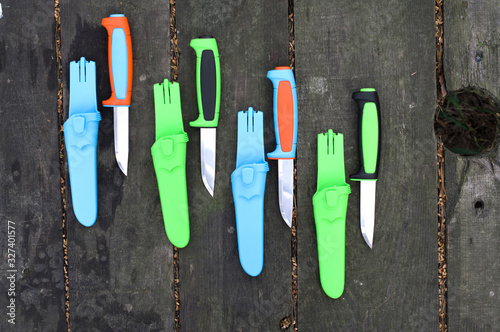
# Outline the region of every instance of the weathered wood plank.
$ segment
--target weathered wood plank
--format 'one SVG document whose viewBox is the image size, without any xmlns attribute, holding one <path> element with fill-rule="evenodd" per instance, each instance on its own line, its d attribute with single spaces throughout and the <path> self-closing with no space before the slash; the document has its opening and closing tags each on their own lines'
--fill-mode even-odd
<svg viewBox="0 0 500 332">
<path fill-rule="evenodd" d="M 287 48 L 287 1 L 261 1 L 249 3 L 242 1 L 177 1 L 176 6 L 176 16 L 180 51 L 179 80 L 181 88 L 185 127 L 190 139 L 188 150 L 188 190 L 190 209 L 191 239 L 187 247 L 179 250 L 180 264 L 181 324 L 184 331 L 270 331 L 279 329 L 279 320 L 291 314 L 291 295 L 290 230 L 281 218 L 278 207 L 277 178 L 277 164 L 271 161 L 267 178 L 265 212 L 265 254 L 263 271 L 256 279 L 246 275 L 239 263 L 230 176 L 236 165 L 237 112 L 251 106 L 264 112 L 265 139 L 266 151 L 274 150 L 274 138 L 272 120 L 272 84 L 266 77 L 267 71 L 279 65 L 288 65 Z M 189 41 L 202 35 L 212 35 L 217 39 L 220 56 L 222 76 L 222 95 L 219 126 L 217 130 L 217 160 L 214 198 L 210 197 L 201 180 L 199 146 L 199 129 L 189 127 L 188 122 L 197 118 L 195 75 L 195 53 L 189 46 Z"/>
<path fill-rule="evenodd" d="M 0 222 L 0 245 L 2 253 L 0 288 L 1 292 L 0 303 L 1 310 L 0 331 L 48 331 L 65 330 L 62 238 L 60 231 L 62 216 L 60 189 L 56 64 L 54 36 L 54 1 L 2 1 L 2 14 L 0 18 L 0 129 L 0 188 Z M 15 326 L 7 321 L 12 318 L 7 315 L 11 299 L 15 299 Z M 15 227 L 15 243 L 8 239 L 8 235 L 13 229 L 7 226 Z M 12 258 L 8 249 L 15 250 L 15 262 L 9 265 L 8 258 Z M 13 273 L 16 279 L 12 284 L 8 278 Z M 14 243 L 15 247 L 9 247 L 8 243 Z"/>
<path fill-rule="evenodd" d="M 445 159 L 447 200 L 446 206 L 447 218 L 448 314 L 448 326 L 450 331 L 490 331 L 500 326 L 500 265 L 497 258 L 500 251 L 500 225 L 498 224 L 500 187 L 500 149 L 480 158 L 464 158 L 447 151 Z M 445 35 L 444 66 L 447 88 L 450 92 L 467 86 L 474 86 L 489 90 L 496 98 L 500 97 L 500 80 L 498 63 L 500 39 L 495 28 L 498 24 L 500 9 L 497 4 L 489 2 L 473 2 L 461 1 L 445 3 Z"/>
<path fill-rule="evenodd" d="M 127 330 L 131 331 L 172 330 L 174 318 L 172 247 L 165 233 L 150 150 L 154 142 L 154 117 L 153 84 L 169 77 L 170 60 L 169 49 L 169 1 L 159 0 L 153 2 L 117 1 L 92 1 L 83 3 L 78 1 L 64 1 L 61 6 L 66 113 L 68 105 L 69 62 L 84 57 L 97 63 L 97 99 L 102 118 L 100 125 L 97 156 L 98 190 L 98 218 L 95 225 L 90 228 L 85 228 L 77 222 L 72 211 L 71 198 L 68 196 L 68 224 L 70 280 L 71 324 L 75 330 Z M 132 37 L 134 68 L 132 103 L 130 109 L 130 145 L 128 178 L 122 174 L 115 161 L 113 138 L 113 120 L 112 109 L 100 106 L 110 95 L 107 54 L 107 32 L 101 25 L 101 19 L 114 13 L 124 13 L 129 21 Z"/>
<path fill-rule="evenodd" d="M 438 329 L 436 202 L 436 147 L 433 132 L 433 116 L 436 98 L 435 93 L 434 1 L 400 2 L 391 0 L 335 3 L 316 0 L 305 2 L 295 2 L 296 72 L 299 101 L 299 133 L 297 165 L 298 197 L 298 235 L 299 303 L 298 314 L 299 330 L 316 331 L 430 331 Z M 316 135 L 330 128 L 344 134 L 345 162 L 347 176 L 358 169 L 357 124 L 357 108 L 351 98 L 352 93 L 363 87 L 375 87 L 381 100 L 382 124 L 382 147 L 379 180 L 377 186 L 377 201 L 374 246 L 371 251 L 362 238 L 359 223 L 359 183 L 349 181 L 352 190 L 347 213 L 346 238 L 346 263 L 345 292 L 339 300 L 330 299 L 322 290 L 319 279 L 317 246 L 311 199 L 316 189 Z"/>
</svg>

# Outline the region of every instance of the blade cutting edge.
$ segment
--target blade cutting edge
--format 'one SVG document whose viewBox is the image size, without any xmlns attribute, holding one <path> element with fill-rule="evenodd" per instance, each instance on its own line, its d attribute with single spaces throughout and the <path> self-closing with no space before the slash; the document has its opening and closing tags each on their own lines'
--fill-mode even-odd
<svg viewBox="0 0 500 332">
<path fill-rule="evenodd" d="M 127 175 L 128 166 L 129 144 L 129 107 L 127 106 L 122 107 L 118 106 L 113 108 L 114 116 L 114 136 L 115 154 L 118 165 L 122 172 Z"/>
<path fill-rule="evenodd" d="M 279 201 L 280 211 L 283 218 L 287 225 L 291 228 L 292 221 L 293 203 L 293 199 L 294 161 L 293 159 L 278 159 L 278 181 Z"/>
<path fill-rule="evenodd" d="M 376 181 L 361 181 L 360 186 L 361 193 L 360 202 L 360 224 L 361 230 L 363 237 L 370 248 L 372 248 L 373 244 L 374 231 L 375 213 L 375 205 L 376 185 Z"/>
<path fill-rule="evenodd" d="M 214 194 L 215 170 L 216 164 L 216 128 L 200 128 L 200 143 L 201 165 L 201 171 L 203 183 L 212 197 Z"/>
</svg>

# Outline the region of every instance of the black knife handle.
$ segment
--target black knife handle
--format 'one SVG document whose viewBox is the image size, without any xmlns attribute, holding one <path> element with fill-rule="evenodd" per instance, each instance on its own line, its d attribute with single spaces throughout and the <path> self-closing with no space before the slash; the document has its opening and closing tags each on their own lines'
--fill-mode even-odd
<svg viewBox="0 0 500 332">
<path fill-rule="evenodd" d="M 366 180 L 377 180 L 378 174 L 380 157 L 381 135 L 381 120 L 380 107 L 378 95 L 375 89 L 367 88 L 354 93 L 351 97 L 357 102 L 358 108 L 358 141 L 360 165 L 358 172 L 350 176 L 351 180 L 357 181 Z"/>
<path fill-rule="evenodd" d="M 219 55 L 217 45 L 215 38 L 204 36 L 199 38 L 191 40 L 190 46 L 195 50 L 197 56 L 196 67 L 196 79 L 199 116 L 197 120 L 190 122 L 191 127 L 217 127 L 219 116 L 221 88 Z"/>
</svg>

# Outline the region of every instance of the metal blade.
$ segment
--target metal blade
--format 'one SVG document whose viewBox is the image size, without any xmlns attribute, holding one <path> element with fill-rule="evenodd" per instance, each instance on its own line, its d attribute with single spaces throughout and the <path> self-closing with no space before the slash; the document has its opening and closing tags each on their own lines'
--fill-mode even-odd
<svg viewBox="0 0 500 332">
<path fill-rule="evenodd" d="M 360 222 L 361 230 L 363 237 L 370 248 L 372 248 L 373 244 L 374 231 L 375 213 L 376 181 L 361 181 L 360 186 L 361 191 L 360 202 Z"/>
<path fill-rule="evenodd" d="M 283 218 L 287 225 L 291 227 L 292 220 L 293 204 L 293 187 L 294 173 L 293 175 L 294 167 L 294 159 L 278 159 L 278 179 L 279 201 L 280 211 Z"/>
<path fill-rule="evenodd" d="M 122 172 L 127 175 L 128 166 L 129 144 L 129 106 L 118 107 L 113 107 L 114 115 L 114 136 L 115 154 L 118 165 Z"/>
<path fill-rule="evenodd" d="M 216 162 L 216 128 L 200 128 L 200 142 L 201 164 L 201 171 L 203 183 L 212 197 L 214 194 L 215 170 Z"/>
</svg>

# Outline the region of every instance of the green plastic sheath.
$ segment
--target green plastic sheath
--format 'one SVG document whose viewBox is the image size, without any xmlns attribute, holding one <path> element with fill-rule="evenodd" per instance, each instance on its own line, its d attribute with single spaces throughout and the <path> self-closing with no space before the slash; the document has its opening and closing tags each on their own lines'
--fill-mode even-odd
<svg viewBox="0 0 500 332">
<path fill-rule="evenodd" d="M 362 121 L 362 133 L 363 157 L 365 172 L 368 173 L 373 173 L 376 171 L 378 150 L 379 135 L 378 128 L 379 128 L 377 111 L 376 104 L 372 102 L 369 102 L 364 105 Z"/>
<path fill-rule="evenodd" d="M 177 134 L 184 134 L 183 123 L 181 109 L 180 98 L 175 96 L 180 96 L 180 85 L 177 83 L 172 83 L 165 79 L 163 84 L 154 84 L 154 91 L 155 113 L 155 124 L 156 140 L 166 136 Z"/>
<path fill-rule="evenodd" d="M 154 89 L 156 141 L 151 150 L 155 172 L 156 173 L 163 216 L 166 233 L 171 243 L 177 247 L 182 248 L 188 244 L 190 236 L 186 178 L 186 145 L 188 141 L 187 135 L 184 131 L 183 126 L 181 109 L 179 84 L 166 80 L 161 84 L 155 84 Z"/>
<path fill-rule="evenodd" d="M 221 85 L 219 52 L 218 51 L 217 43 L 215 38 L 198 38 L 191 40 L 190 45 L 194 50 L 196 54 L 196 74 L 197 96 L 199 115 L 198 119 L 190 122 L 190 126 L 195 127 L 217 127 L 218 123 L 220 106 Z M 215 116 L 213 120 L 209 121 L 205 120 L 203 113 L 202 95 L 201 72 L 202 56 L 203 52 L 208 50 L 213 52 L 215 63 L 215 76 L 216 84 L 215 107 Z"/>
<path fill-rule="evenodd" d="M 343 294 L 345 275 L 345 232 L 347 205 L 350 186 L 346 183 L 345 178 L 343 138 L 343 134 L 336 134 L 330 129 L 327 133 L 318 135 L 318 168 L 317 191 L 313 197 L 313 206 L 317 237 L 319 269 L 322 288 L 327 295 L 333 298 L 338 298 Z"/>
<path fill-rule="evenodd" d="M 318 152 L 317 156 L 318 160 L 317 190 L 318 192 L 333 185 L 346 185 L 344 165 L 343 142 L 343 134 L 337 134 L 333 133 L 333 130 L 329 129 L 327 133 L 318 134 Z"/>
</svg>

